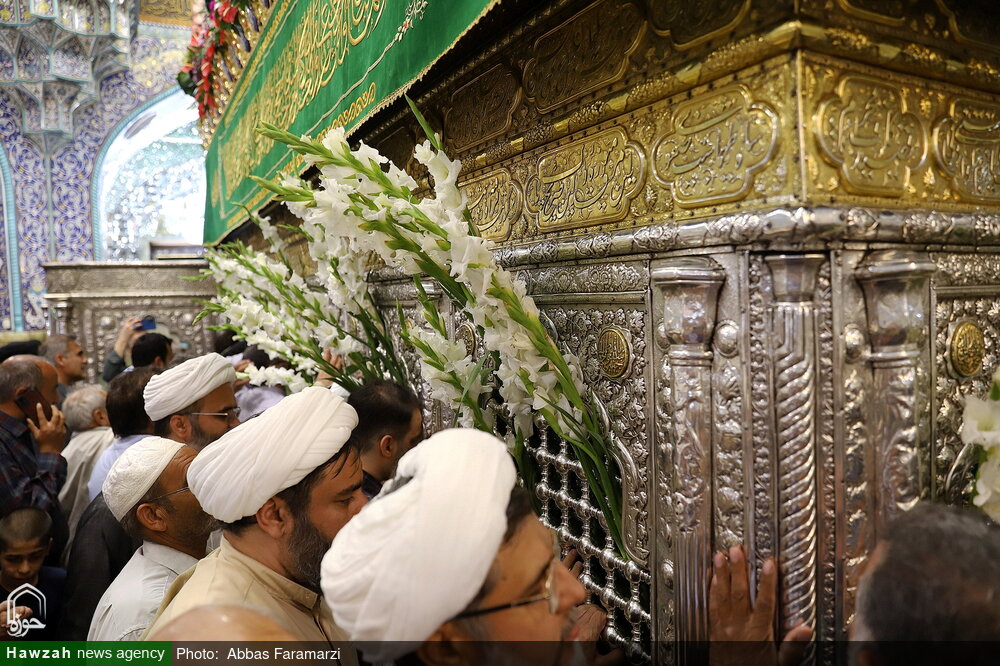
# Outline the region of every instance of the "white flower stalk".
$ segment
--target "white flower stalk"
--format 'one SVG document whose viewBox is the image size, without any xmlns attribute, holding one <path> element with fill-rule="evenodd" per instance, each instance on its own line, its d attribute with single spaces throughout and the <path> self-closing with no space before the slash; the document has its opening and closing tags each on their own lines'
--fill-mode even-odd
<svg viewBox="0 0 1000 666">
<path fill-rule="evenodd" d="M 259 386 L 273 386 L 287 389 L 291 393 L 296 393 L 309 386 L 311 382 L 301 375 L 290 369 L 272 366 L 264 368 L 257 368 L 251 365 L 246 370 L 250 383 Z"/>
<path fill-rule="evenodd" d="M 461 163 L 450 160 L 420 114 L 413 108 L 430 140 L 416 147 L 415 158 L 427 167 L 433 180 L 435 198 L 422 200 L 413 195 L 413 182 L 393 166 L 375 150 L 364 144 L 352 151 L 342 133 L 330 133 L 322 143 L 289 134 L 267 124 L 257 131 L 298 151 L 320 169 L 320 183 L 310 199 L 307 185 L 254 180 L 291 204 L 289 208 L 309 224 L 353 238 L 359 248 L 376 253 L 387 265 L 415 278 L 436 280 L 453 303 L 479 327 L 488 353 L 496 353 L 500 362 L 497 374 L 524 475 L 532 473 L 523 456 L 524 441 L 533 433 L 533 414 L 540 413 L 551 427 L 573 446 L 617 544 L 621 545 L 621 484 L 609 469 L 612 462 L 602 420 L 589 398 L 581 392 L 582 378 L 576 359 L 563 355 L 540 323 L 538 309 L 521 282 L 496 264 L 489 242 L 478 236 L 457 183 Z M 437 397 L 450 405 L 473 404 L 458 392 L 471 363 L 462 350 L 445 340 L 445 328 L 433 320 L 424 294 L 424 313 L 431 330 L 410 330 L 409 341 L 420 351 L 422 371 Z M 486 392 L 486 387 L 474 387 L 477 394 Z"/>
<path fill-rule="evenodd" d="M 981 447 L 977 451 L 979 462 L 976 474 L 975 493 L 973 497 L 973 504 L 980 508 L 996 522 L 1000 523 L 1000 367 L 993 374 L 990 388 L 990 392 L 986 400 L 973 396 L 967 396 L 963 413 L 963 419 L 960 433 L 963 444 Z"/>
</svg>

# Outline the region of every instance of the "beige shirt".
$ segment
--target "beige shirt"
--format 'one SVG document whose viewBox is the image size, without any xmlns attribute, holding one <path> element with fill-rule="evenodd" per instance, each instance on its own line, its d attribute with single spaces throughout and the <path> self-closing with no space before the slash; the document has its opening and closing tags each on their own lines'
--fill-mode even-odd
<svg viewBox="0 0 1000 666">
<path fill-rule="evenodd" d="M 341 647 L 342 664 L 356 664 L 356 656 L 346 633 L 335 625 L 330 609 L 321 595 L 285 577 L 234 548 L 227 539 L 223 538 L 220 547 L 209 554 L 196 565 L 179 576 L 167 591 L 158 611 L 141 640 L 145 640 L 172 620 L 187 611 L 200 606 L 219 604 L 236 605 L 259 610 L 278 622 L 302 641 L 328 642 L 332 647 Z"/>
<path fill-rule="evenodd" d="M 63 560 L 64 566 L 67 562 L 80 517 L 89 503 L 88 484 L 93 469 L 102 452 L 116 439 L 110 427 L 96 427 L 89 430 L 78 432 L 74 434 L 62 453 L 67 462 L 67 479 L 59 494 L 60 505 L 68 522 L 70 531 L 69 540 L 64 550 Z"/>
</svg>

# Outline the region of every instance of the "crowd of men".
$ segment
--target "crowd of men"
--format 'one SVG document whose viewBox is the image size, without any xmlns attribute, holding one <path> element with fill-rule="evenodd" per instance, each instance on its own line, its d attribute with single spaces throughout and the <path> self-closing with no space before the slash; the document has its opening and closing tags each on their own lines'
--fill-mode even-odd
<svg viewBox="0 0 1000 666">
<path fill-rule="evenodd" d="M 8 638 L 86 640 L 290 640 L 337 646 L 343 663 L 400 661 L 430 664 L 587 663 L 621 657 L 598 648 L 607 615 L 588 596 L 554 534 L 534 516 L 530 495 L 520 487 L 506 445 L 492 434 L 453 428 L 424 439 L 423 406 L 410 389 L 385 380 L 366 384 L 347 396 L 318 384 L 288 397 L 245 384 L 236 374 L 255 358 L 253 349 L 230 355 L 231 347 L 173 365 L 169 338 L 137 330 L 138 320 L 128 320 L 104 368 L 107 390 L 92 384 L 69 389 L 85 377 L 87 354 L 71 336 L 51 336 L 36 355 L 14 354 L 0 365 L 0 601 L 0 633 Z M 897 663 L 884 648 L 886 641 L 1000 641 L 1000 531 L 979 513 L 925 503 L 899 517 L 877 547 L 858 586 L 853 632 L 863 641 L 851 657 L 858 664 Z M 714 556 L 709 586 L 712 663 L 792 663 L 814 634 L 809 626 L 791 627 L 779 649 L 774 636 L 778 566 L 772 559 L 762 563 L 757 589 L 751 594 L 748 558 L 739 546 Z M 43 594 L 46 605 L 20 592 L 27 585 Z M 32 615 L 41 621 L 24 636 L 18 635 Z"/>
</svg>

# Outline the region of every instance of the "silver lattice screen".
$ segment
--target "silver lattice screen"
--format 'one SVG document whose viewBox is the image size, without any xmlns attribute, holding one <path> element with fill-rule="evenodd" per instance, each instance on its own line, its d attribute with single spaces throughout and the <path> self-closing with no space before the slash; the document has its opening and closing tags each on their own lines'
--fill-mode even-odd
<svg viewBox="0 0 1000 666">
<path fill-rule="evenodd" d="M 565 549 L 575 548 L 583 562 L 582 579 L 591 601 L 601 604 L 608 612 L 608 635 L 611 640 L 626 647 L 631 656 L 648 662 L 651 651 L 650 574 L 631 561 L 622 560 L 616 553 L 614 544 L 606 529 L 604 519 L 588 489 L 582 467 L 569 451 L 567 443 L 549 430 L 542 430 L 531 451 L 539 465 L 541 473 L 536 492 L 541 502 L 541 519 L 557 531 Z"/>
</svg>

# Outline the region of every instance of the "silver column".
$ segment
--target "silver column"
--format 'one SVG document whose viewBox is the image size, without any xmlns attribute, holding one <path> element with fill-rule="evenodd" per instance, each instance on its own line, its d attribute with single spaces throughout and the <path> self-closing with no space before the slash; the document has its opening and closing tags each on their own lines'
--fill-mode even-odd
<svg viewBox="0 0 1000 666">
<path fill-rule="evenodd" d="M 656 464 L 671 471 L 670 497 L 661 499 L 658 503 L 669 502 L 673 505 L 673 525 L 675 636 L 682 652 L 687 642 L 708 640 L 707 582 L 711 558 L 711 523 L 712 359 L 711 342 L 715 324 L 718 296 L 725 274 L 714 260 L 704 257 L 686 257 L 654 262 L 650 278 L 662 299 L 663 320 L 657 331 L 657 343 L 666 353 L 662 361 L 670 380 L 669 404 L 664 406 L 673 426 L 671 436 L 673 447 L 659 448 Z M 687 661 L 683 653 L 678 655 L 680 664 Z M 662 521 L 657 520 L 658 529 L 663 529 Z"/>
<path fill-rule="evenodd" d="M 875 515 L 877 532 L 897 513 L 910 508 L 929 491 L 929 472 L 927 463 L 930 447 L 928 404 L 921 360 L 924 356 L 930 321 L 930 298 L 929 279 L 937 267 L 924 253 L 888 250 L 872 252 L 858 268 L 855 275 L 864 292 L 872 350 L 871 359 L 874 392 L 878 399 L 878 407 L 871 412 L 872 436 L 876 449 Z"/>
<path fill-rule="evenodd" d="M 822 254 L 768 256 L 766 260 L 772 274 L 774 297 L 771 321 L 773 347 L 777 465 L 778 551 L 781 573 L 781 619 L 786 630 L 802 621 L 815 627 L 817 602 L 817 508 L 816 399 L 817 373 L 814 300 L 817 272 L 824 259 Z"/>
</svg>

